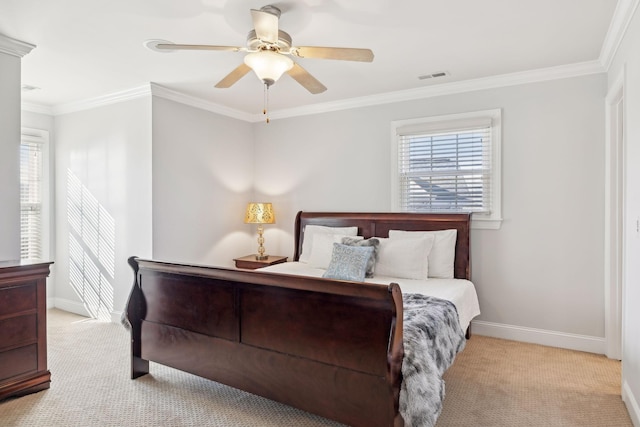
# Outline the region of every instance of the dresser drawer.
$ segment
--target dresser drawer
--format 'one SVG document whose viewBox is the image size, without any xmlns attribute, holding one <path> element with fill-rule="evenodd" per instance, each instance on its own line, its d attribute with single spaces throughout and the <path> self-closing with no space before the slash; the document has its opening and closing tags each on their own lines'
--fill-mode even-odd
<svg viewBox="0 0 640 427">
<path fill-rule="evenodd" d="M 30 310 L 35 310 L 37 306 L 36 291 L 36 282 L 30 282 L 23 285 L 12 287 L 0 288 L 0 317 Z"/>
<path fill-rule="evenodd" d="M 37 344 L 27 346 L 7 351 L 0 352 L 0 382 L 7 379 L 31 372 L 37 371 Z"/>
<path fill-rule="evenodd" d="M 17 345 L 33 343 L 37 341 L 37 318 L 36 314 L 32 314 L 5 319 L 0 321 L 0 350 L 3 348 L 9 348 Z"/>
</svg>

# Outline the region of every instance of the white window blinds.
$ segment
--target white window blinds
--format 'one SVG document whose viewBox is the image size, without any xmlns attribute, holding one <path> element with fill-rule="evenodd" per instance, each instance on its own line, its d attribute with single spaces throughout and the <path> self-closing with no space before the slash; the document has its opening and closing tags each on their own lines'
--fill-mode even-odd
<svg viewBox="0 0 640 427">
<path fill-rule="evenodd" d="M 43 222 L 42 217 L 43 185 L 43 142 L 38 138 L 32 138 L 23 135 L 20 148 L 20 196 L 21 218 L 21 259 L 35 259 L 42 258 L 42 230 Z"/>
<path fill-rule="evenodd" d="M 453 212 L 491 212 L 491 119 L 463 123 L 455 122 L 419 131 L 409 128 L 399 130 L 398 151 L 401 211 Z"/>
<path fill-rule="evenodd" d="M 393 121 L 391 125 L 392 147 L 391 153 L 392 205 L 395 210 L 411 212 L 473 212 L 472 228 L 499 229 L 501 222 L 501 109 L 492 109 L 472 112 Z"/>
</svg>

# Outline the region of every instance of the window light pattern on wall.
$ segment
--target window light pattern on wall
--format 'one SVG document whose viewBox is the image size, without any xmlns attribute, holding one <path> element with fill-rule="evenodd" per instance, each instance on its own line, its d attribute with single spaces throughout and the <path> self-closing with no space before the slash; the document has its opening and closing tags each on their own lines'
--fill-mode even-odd
<svg viewBox="0 0 640 427">
<path fill-rule="evenodd" d="M 113 218 L 72 171 L 68 169 L 67 180 L 67 215 L 69 226 L 69 276 L 72 287 L 82 300 L 85 307 L 92 317 L 109 321 L 113 310 L 113 283 L 115 272 L 115 223 Z"/>
<path fill-rule="evenodd" d="M 431 129 L 427 131 L 416 131 L 408 128 L 398 134 L 398 169 L 400 181 L 400 206 L 403 211 L 454 212 L 489 212 L 491 208 L 491 121 L 487 119 L 474 123 L 468 123 L 462 128 L 457 122 L 446 125 L 442 128 Z"/>
</svg>

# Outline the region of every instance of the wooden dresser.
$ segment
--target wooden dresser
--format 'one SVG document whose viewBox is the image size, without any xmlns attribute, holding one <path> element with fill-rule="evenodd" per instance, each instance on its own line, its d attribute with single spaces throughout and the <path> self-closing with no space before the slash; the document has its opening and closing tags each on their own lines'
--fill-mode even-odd
<svg viewBox="0 0 640 427">
<path fill-rule="evenodd" d="M 51 262 L 31 261 L 0 261 L 0 400 L 10 397 L 19 396 L 49 388 L 50 380 L 50 373 L 47 367 L 46 290 L 46 279 L 50 273 L 49 269 Z"/>
</svg>

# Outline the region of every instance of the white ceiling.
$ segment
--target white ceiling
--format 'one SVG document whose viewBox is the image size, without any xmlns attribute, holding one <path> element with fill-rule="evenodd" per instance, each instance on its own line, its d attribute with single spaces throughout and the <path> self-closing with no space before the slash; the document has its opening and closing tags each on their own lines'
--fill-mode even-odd
<svg viewBox="0 0 640 427">
<path fill-rule="evenodd" d="M 48 107 L 62 106 L 139 87 L 150 82 L 248 115 L 262 112 L 264 87 L 252 72 L 228 89 L 216 89 L 213 85 L 242 62 L 244 53 L 203 51 L 160 53 L 147 50 L 142 44 L 149 39 L 165 39 L 176 43 L 244 46 L 247 33 L 252 27 L 249 9 L 272 4 L 282 9 L 280 28 L 292 36 L 294 45 L 371 48 L 376 56 L 372 63 L 311 59 L 296 60 L 329 89 L 324 94 L 312 95 L 285 74 L 270 90 L 270 107 L 272 111 L 389 93 L 428 86 L 599 60 L 616 5 L 616 0 L 289 0 L 108 0 L 0 0 L 0 33 L 37 46 L 22 59 L 22 83 L 40 88 L 23 94 L 23 102 Z M 451 74 L 444 78 L 420 80 L 418 76 L 443 71 Z"/>
</svg>

